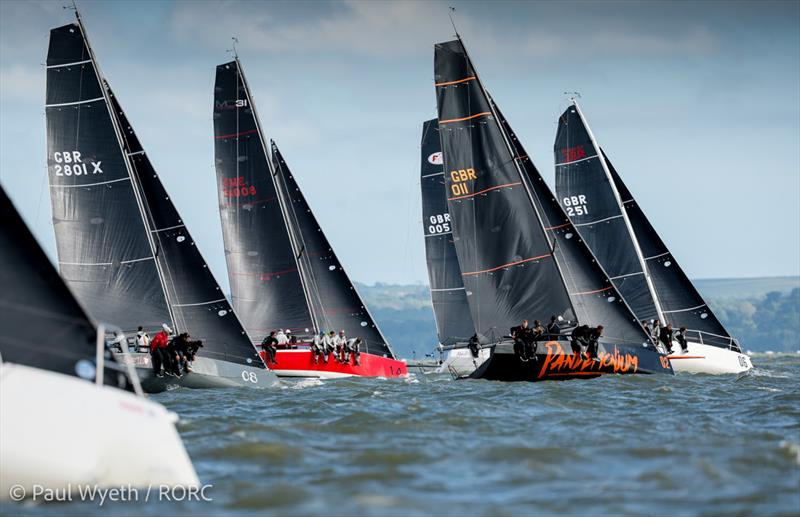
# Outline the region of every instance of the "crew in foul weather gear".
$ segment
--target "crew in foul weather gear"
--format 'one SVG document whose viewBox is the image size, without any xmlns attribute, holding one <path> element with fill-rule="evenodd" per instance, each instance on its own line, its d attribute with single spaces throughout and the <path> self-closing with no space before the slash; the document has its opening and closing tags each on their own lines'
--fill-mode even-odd
<svg viewBox="0 0 800 517">
<path fill-rule="evenodd" d="M 687 330 L 685 326 L 681 326 L 674 336 L 676 341 L 681 345 L 682 351 L 684 354 L 688 353 L 688 344 L 687 340 L 686 335 Z"/>
<path fill-rule="evenodd" d="M 324 357 L 324 362 L 327 364 L 329 360 L 329 356 L 335 351 L 335 344 L 334 342 L 335 332 L 331 331 L 323 337 Z"/>
<path fill-rule="evenodd" d="M 579 325 L 574 328 L 571 334 L 571 347 L 574 354 L 578 355 L 582 355 L 585 347 L 589 346 L 590 333 L 590 329 L 588 325 Z"/>
<path fill-rule="evenodd" d="M 284 345 L 288 343 L 288 338 L 283 329 L 279 329 L 276 336 L 277 344 L 282 345 Z"/>
<path fill-rule="evenodd" d="M 362 340 L 361 338 L 352 338 L 347 342 L 348 355 L 347 362 L 349 363 L 351 355 L 354 359 L 354 366 L 358 366 L 360 363 L 360 347 Z"/>
<path fill-rule="evenodd" d="M 541 324 L 539 320 L 534 320 L 534 324 L 531 333 L 531 339 L 528 343 L 528 347 L 527 354 L 529 358 L 536 359 L 536 354 L 538 350 L 538 344 L 540 340 L 544 338 L 545 329 Z"/>
<path fill-rule="evenodd" d="M 470 338 L 468 343 L 468 347 L 473 357 L 477 359 L 479 355 L 479 350 L 480 348 L 477 333 Z"/>
<path fill-rule="evenodd" d="M 589 336 L 587 349 L 586 353 L 588 357 L 593 359 L 597 359 L 598 357 L 599 340 L 602 335 L 604 327 L 602 325 L 598 325 L 598 326 L 590 330 L 588 336 Z"/>
<path fill-rule="evenodd" d="M 343 329 L 339 331 L 339 335 L 334 338 L 334 344 L 336 352 L 337 358 L 341 363 L 349 362 L 349 358 L 346 359 L 348 341 Z"/>
<path fill-rule="evenodd" d="M 672 345 L 673 335 L 672 324 L 668 324 L 660 329 L 659 338 L 660 342 L 664 345 L 669 353 L 673 353 Z"/>
<path fill-rule="evenodd" d="M 149 350 L 150 337 L 147 333 L 143 331 L 143 327 L 139 325 L 138 329 L 135 342 L 136 346 L 135 352 L 143 352 Z"/>
<path fill-rule="evenodd" d="M 514 352 L 523 362 L 527 362 L 530 357 L 528 354 L 531 341 L 532 343 L 532 329 L 529 328 L 528 324 L 528 320 L 523 320 L 519 326 L 515 326 L 510 329 L 512 338 L 514 339 Z"/>
<path fill-rule="evenodd" d="M 658 343 L 660 339 L 661 330 L 662 328 L 661 324 L 659 320 L 655 320 L 652 329 L 652 337 L 654 342 Z"/>
<path fill-rule="evenodd" d="M 546 331 L 548 335 L 548 339 L 557 340 L 559 335 L 560 335 L 561 329 L 557 321 L 558 321 L 556 316 L 551 316 L 550 323 L 546 327 Z"/>
<path fill-rule="evenodd" d="M 165 324 L 164 324 L 161 331 L 158 332 L 150 342 L 150 346 L 151 362 L 154 372 L 157 377 L 163 377 L 162 369 L 168 360 L 167 349 L 169 338 L 169 333 L 171 333 L 171 329 Z"/>
<path fill-rule="evenodd" d="M 321 330 L 313 339 L 311 345 L 311 350 L 315 365 L 318 364 L 319 357 L 324 355 L 324 341 L 325 333 Z"/>
<path fill-rule="evenodd" d="M 278 364 L 276 360 L 277 345 L 279 344 L 279 340 L 276 336 L 276 331 L 271 331 L 269 336 L 265 337 L 261 344 L 262 350 L 267 354 L 268 358 L 268 362 Z"/>
</svg>

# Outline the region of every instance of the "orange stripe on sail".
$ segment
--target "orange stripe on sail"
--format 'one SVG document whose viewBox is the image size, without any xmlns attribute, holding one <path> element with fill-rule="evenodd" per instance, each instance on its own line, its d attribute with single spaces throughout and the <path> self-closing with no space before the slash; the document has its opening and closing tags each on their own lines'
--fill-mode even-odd
<svg viewBox="0 0 800 517">
<path fill-rule="evenodd" d="M 490 272 L 524 263 L 549 257 L 552 255 L 550 254 L 540 255 L 542 256 L 533 257 L 514 262 L 502 265 L 489 269 L 473 272 L 462 273 L 462 276 L 468 276 L 480 274 Z"/>
<path fill-rule="evenodd" d="M 521 182 L 517 182 L 490 187 L 474 193 L 456 197 L 448 198 L 448 200 L 455 200 L 473 197 L 480 194 L 490 191 L 498 189 L 507 187 L 511 187 L 521 185 Z"/>
<path fill-rule="evenodd" d="M 475 76 L 471 76 L 466 78 L 458 80 L 440 83 L 435 83 L 436 87 L 449 85 L 461 83 L 473 80 L 477 79 L 476 78 Z"/>
<path fill-rule="evenodd" d="M 558 226 L 548 227 L 544 229 L 546 230 L 553 230 L 562 228 L 570 226 L 571 223 L 566 223 Z"/>
<path fill-rule="evenodd" d="M 485 116 L 491 115 L 491 112 L 484 112 L 474 115 L 462 118 L 451 119 L 445 120 L 440 120 L 439 123 L 440 125 L 449 123 L 469 120 L 480 117 Z"/>
</svg>

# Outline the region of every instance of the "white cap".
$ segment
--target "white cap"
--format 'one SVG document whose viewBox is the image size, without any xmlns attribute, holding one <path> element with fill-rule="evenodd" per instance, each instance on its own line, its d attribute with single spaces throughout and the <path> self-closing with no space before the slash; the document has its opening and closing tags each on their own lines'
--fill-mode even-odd
<svg viewBox="0 0 800 517">
<path fill-rule="evenodd" d="M 165 323 L 162 324 L 162 329 L 168 333 L 168 334 L 172 334 L 173 332 L 171 328 Z"/>
</svg>

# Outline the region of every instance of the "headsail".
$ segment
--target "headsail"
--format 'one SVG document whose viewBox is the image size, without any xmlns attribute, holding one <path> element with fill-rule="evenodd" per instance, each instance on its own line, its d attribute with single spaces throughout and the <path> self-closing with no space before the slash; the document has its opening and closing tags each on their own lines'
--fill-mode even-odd
<svg viewBox="0 0 800 517">
<path fill-rule="evenodd" d="M 216 72 L 214 107 L 215 150 L 219 195 L 219 202 L 228 271 L 234 307 L 253 338 L 259 341 L 272 330 L 279 328 L 289 328 L 295 331 L 306 331 L 314 328 L 299 270 L 291 246 L 290 239 L 272 176 L 272 170 L 266 146 L 260 131 L 252 102 L 239 61 L 235 60 L 218 66 Z"/>
<path fill-rule="evenodd" d="M 457 236 L 456 245 L 462 269 L 469 271 L 465 257 L 496 255 L 495 262 L 505 257 L 500 266 L 479 268 L 474 281 L 464 272 L 465 286 L 474 293 L 469 299 L 478 328 L 514 324 L 524 318 L 544 318 L 555 315 L 589 324 L 604 324 L 607 338 L 634 344 L 647 341 L 648 337 L 566 217 L 514 134 L 483 87 L 460 39 L 436 46 L 436 77 L 441 133 L 449 191 L 449 204 Z M 509 321 L 510 311 L 490 313 L 492 304 L 502 307 L 517 301 L 514 317 Z M 476 312 L 490 315 L 488 321 L 480 322 Z"/>
<path fill-rule="evenodd" d="M 295 255 L 309 293 L 312 312 L 318 325 L 328 330 L 344 329 L 349 337 L 360 336 L 366 343 L 366 350 L 372 354 L 394 357 L 386 341 L 337 257 L 304 197 L 276 144 L 271 142 L 272 158 L 279 195 L 283 196 L 290 231 L 294 234 L 296 246 Z"/>
<path fill-rule="evenodd" d="M 148 228 L 156 247 L 156 254 L 176 330 L 191 332 L 192 338 L 203 340 L 203 356 L 235 363 L 258 365 L 263 363 L 245 330 L 206 263 L 165 189 L 113 92 L 108 88 L 108 95 L 123 138 L 124 151 L 128 154 L 136 184 L 140 191 Z"/>
<path fill-rule="evenodd" d="M 657 319 L 661 315 L 650 287 L 647 270 L 642 259 L 629 222 L 610 183 L 610 176 L 592 136 L 583 121 L 577 105 L 573 104 L 560 116 L 555 145 L 556 189 L 560 203 L 574 225 L 578 227 L 583 238 L 608 273 L 612 281 L 629 304 L 639 319 Z"/>
<path fill-rule="evenodd" d="M 48 259 L 16 210 L 2 187 L 0 187 L 0 284 L 0 353 L 4 362 L 15 363 L 91 380 L 95 377 L 96 328 Z M 109 366 L 115 363 L 112 355 L 107 353 L 103 380 L 105 384 L 130 389 L 125 375 Z"/>
<path fill-rule="evenodd" d="M 431 297 L 437 326 L 439 342 L 444 345 L 468 341 L 475 331 L 453 239 L 452 227 L 448 207 L 438 122 L 437 118 L 424 122 L 421 145 L 421 184 L 423 227 Z"/>
<path fill-rule="evenodd" d="M 47 62 L 46 116 L 47 128 L 49 181 L 60 272 L 76 296 L 96 320 L 113 322 L 127 332 L 141 325 L 152 331 L 171 319 L 135 191 L 96 64 L 79 23 L 72 23 L 51 31 Z"/>
<path fill-rule="evenodd" d="M 435 75 L 439 122 L 449 209 L 453 223 L 454 240 L 466 289 L 473 294 L 468 298 L 476 331 L 489 339 L 498 338 L 507 333 L 509 328 L 525 318 L 545 318 L 555 314 L 574 320 L 570 299 L 561 278 L 550 245 L 526 190 L 504 135 L 460 39 L 435 45 Z"/>
</svg>

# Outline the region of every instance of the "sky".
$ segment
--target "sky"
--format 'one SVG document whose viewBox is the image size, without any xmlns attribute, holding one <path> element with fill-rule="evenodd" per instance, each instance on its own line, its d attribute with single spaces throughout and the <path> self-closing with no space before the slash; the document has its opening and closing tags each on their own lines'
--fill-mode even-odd
<svg viewBox="0 0 800 517">
<path fill-rule="evenodd" d="M 267 138 L 274 138 L 350 277 L 364 283 L 427 283 L 419 186 L 421 123 L 437 114 L 433 78 L 433 44 L 453 38 L 447 6 L 456 6 L 455 21 L 481 77 L 548 183 L 553 186 L 553 144 L 558 116 L 568 104 L 566 92 L 579 91 L 582 108 L 599 142 L 683 268 L 694 278 L 800 275 L 800 2 L 610 2 L 427 2 L 85 1 L 77 2 L 103 75 L 107 77 L 173 200 L 219 282 L 228 290 L 214 170 L 212 117 L 214 66 L 230 59 L 231 37 L 237 36 L 239 52 Z M 46 53 L 49 29 L 71 22 L 75 14 L 62 8 L 66 1 L 45 2 L 2 0 L 0 4 L 0 181 L 51 258 L 56 258 L 47 181 L 44 103 Z"/>
</svg>

